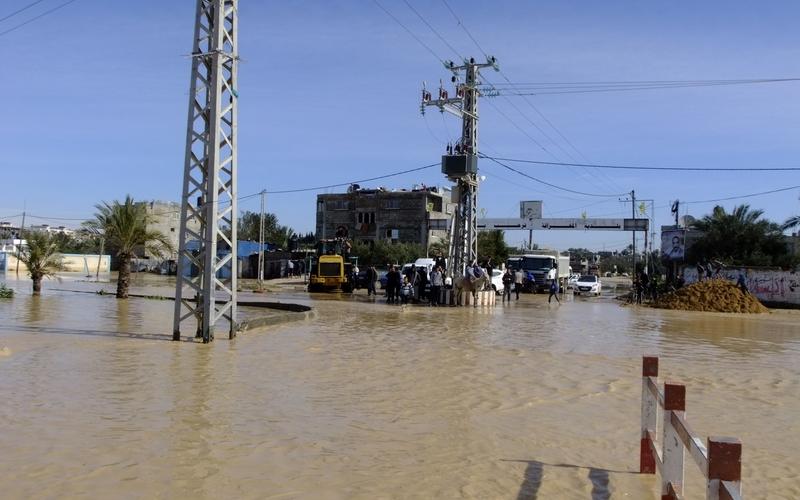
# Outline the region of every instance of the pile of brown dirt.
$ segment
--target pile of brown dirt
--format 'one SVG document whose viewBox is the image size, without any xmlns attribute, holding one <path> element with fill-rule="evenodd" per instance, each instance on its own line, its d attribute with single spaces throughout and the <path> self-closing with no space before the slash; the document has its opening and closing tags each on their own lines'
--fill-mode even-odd
<svg viewBox="0 0 800 500">
<path fill-rule="evenodd" d="M 743 313 L 765 313 L 769 311 L 756 297 L 749 293 L 745 294 L 733 283 L 724 279 L 712 279 L 689 285 L 660 297 L 654 306 L 660 308 L 678 310 L 705 311 Z"/>
</svg>

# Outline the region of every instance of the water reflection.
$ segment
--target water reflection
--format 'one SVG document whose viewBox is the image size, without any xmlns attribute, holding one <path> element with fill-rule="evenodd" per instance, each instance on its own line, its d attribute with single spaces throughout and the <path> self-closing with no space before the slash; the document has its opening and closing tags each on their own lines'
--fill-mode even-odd
<svg viewBox="0 0 800 500">
<path fill-rule="evenodd" d="M 90 487 L 97 496 L 117 496 L 124 490 L 147 496 L 206 498 L 263 496 L 375 498 L 386 497 L 558 498 L 575 497 L 609 498 L 611 491 L 634 498 L 652 498 L 656 483 L 631 472 L 637 459 L 641 354 L 661 354 L 665 375 L 678 374 L 689 386 L 692 425 L 700 432 L 738 435 L 748 446 L 746 486 L 753 492 L 767 485 L 796 493 L 791 466 L 800 458 L 800 434 L 796 416 L 800 411 L 800 335 L 792 314 L 749 317 L 679 313 L 621 306 L 608 299 L 567 301 L 560 306 L 546 304 L 546 296 L 530 296 L 496 309 L 395 307 L 357 295 L 271 294 L 264 299 L 313 304 L 317 319 L 245 333 L 232 342 L 222 338 L 208 345 L 171 342 L 172 302 L 46 291 L 40 299 L 22 295 L 0 303 L 0 345 L 7 345 L 13 354 L 0 360 L 1 432 L 0 489 L 11 498 L 38 496 L 79 496 Z M 102 284 L 69 284 L 87 292 Z M 145 286 L 164 291 L 170 287 L 146 282 Z M 522 457 L 528 460 L 506 461 L 497 457 Z M 774 427 L 788 431 L 776 437 Z"/>
</svg>

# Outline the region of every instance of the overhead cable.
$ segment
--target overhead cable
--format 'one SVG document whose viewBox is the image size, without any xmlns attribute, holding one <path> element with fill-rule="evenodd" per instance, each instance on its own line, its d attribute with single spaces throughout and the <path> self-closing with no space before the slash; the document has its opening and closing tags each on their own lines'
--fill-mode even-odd
<svg viewBox="0 0 800 500">
<path fill-rule="evenodd" d="M 709 203 L 733 200 L 771 194 L 798 189 L 800 189 L 800 185 L 797 185 L 788 187 L 775 189 L 761 192 L 746 194 L 747 195 L 732 196 L 723 198 L 706 200 L 686 201 L 681 201 L 680 204 L 696 204 Z"/>
<path fill-rule="evenodd" d="M 27 25 L 62 8 L 76 1 L 77 0 L 69 0 L 36 16 L 13 27 L 6 30 L 0 32 L 0 36 L 3 36 Z"/>
<path fill-rule="evenodd" d="M 422 46 L 432 55 L 439 61 L 443 63 L 443 59 L 438 56 L 435 51 L 415 34 L 377 0 L 372 1 L 382 10 L 393 20 L 400 26 L 413 38 Z"/>
<path fill-rule="evenodd" d="M 580 156 L 586 160 L 586 156 L 581 153 L 569 139 L 543 114 L 541 110 L 537 107 L 526 97 L 524 97 L 527 103 L 547 124 L 563 140 Z M 536 123 L 509 99 L 505 98 L 516 110 L 519 114 L 538 130 L 548 140 L 566 155 L 569 159 L 576 160 L 573 156 L 552 138 Z M 446 0 L 441 0 L 451 14 L 457 23 L 483 55 L 488 58 L 489 56 Z M 619 188 L 618 184 L 603 173 L 598 176 L 590 171 L 585 170 L 589 175 L 593 176 L 598 180 L 604 181 L 611 187 L 615 189 Z M 528 133 L 522 132 L 527 136 L 535 143 L 555 158 L 555 156 L 534 139 Z M 500 74 L 508 84 L 514 85 L 502 69 L 498 68 Z M 483 76 L 483 79 L 487 81 L 490 85 L 495 86 L 489 79 Z M 511 121 L 508 117 L 504 115 L 507 120 Z M 512 122 L 515 127 L 519 128 L 516 124 Z"/>
<path fill-rule="evenodd" d="M 285 194 L 314 191 L 346 186 L 379 180 L 424 170 L 442 165 L 438 162 L 423 166 L 390 173 L 384 175 L 363 179 L 328 185 L 293 189 L 269 191 L 263 190 L 250 194 L 238 197 L 237 200 L 241 201 L 259 196 L 263 193 L 266 194 Z M 77 218 L 53 217 L 27 214 L 28 216 L 37 219 L 67 221 L 84 221 L 92 217 Z M 149 215 L 157 216 L 180 213 L 180 210 L 170 210 L 172 211 L 158 212 Z M 230 200 L 219 200 L 215 203 L 230 203 Z"/>
<path fill-rule="evenodd" d="M 37 0 L 25 6 L 20 8 L 13 12 L 1 18 L 0 17 L 0 22 L 2 22 L 28 9 L 40 3 L 45 0 Z"/>
<path fill-rule="evenodd" d="M 403 0 L 404 2 L 409 8 L 439 39 L 441 41 L 454 53 L 463 59 L 463 57 L 458 50 L 453 47 L 419 12 L 410 4 L 408 0 Z"/>
<path fill-rule="evenodd" d="M 800 171 L 800 167 L 746 167 L 742 168 L 728 167 L 666 167 L 644 166 L 582 163 L 571 163 L 509 158 L 498 157 L 497 160 L 508 161 L 508 162 L 558 166 L 569 166 L 604 169 L 639 170 L 662 171 L 730 171 L 735 172 L 739 171 L 743 172 L 752 171 Z"/>
<path fill-rule="evenodd" d="M 515 88 L 515 92 L 509 92 L 507 89 L 495 88 L 497 95 L 514 96 L 523 96 L 546 95 L 618 92 L 663 89 L 724 86 L 789 82 L 800 81 L 797 77 L 789 79 L 775 79 L 763 80 L 720 82 L 714 83 L 715 82 L 684 84 L 654 85 L 607 86 L 593 87 L 595 88 L 578 87 L 562 90 L 556 88 L 550 89 L 545 87 L 529 88 Z"/>
<path fill-rule="evenodd" d="M 495 158 L 481 154 L 479 156 L 490 160 L 513 172 L 547 186 L 567 192 L 584 196 L 598 197 L 602 197 L 606 198 L 624 196 L 629 193 L 606 194 L 592 193 L 579 191 L 564 187 L 539 179 L 512 167 Z"/>
</svg>

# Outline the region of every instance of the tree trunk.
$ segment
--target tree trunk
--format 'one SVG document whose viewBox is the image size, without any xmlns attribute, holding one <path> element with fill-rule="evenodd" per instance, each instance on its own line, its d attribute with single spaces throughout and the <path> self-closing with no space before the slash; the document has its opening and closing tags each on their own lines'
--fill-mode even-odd
<svg viewBox="0 0 800 500">
<path fill-rule="evenodd" d="M 120 261 L 118 277 L 117 292 L 116 297 L 119 299 L 128 299 L 130 279 L 131 255 L 120 255 Z"/>
<path fill-rule="evenodd" d="M 41 293 L 41 289 L 42 277 L 40 276 L 32 276 L 33 286 L 33 295 L 40 295 Z"/>
</svg>

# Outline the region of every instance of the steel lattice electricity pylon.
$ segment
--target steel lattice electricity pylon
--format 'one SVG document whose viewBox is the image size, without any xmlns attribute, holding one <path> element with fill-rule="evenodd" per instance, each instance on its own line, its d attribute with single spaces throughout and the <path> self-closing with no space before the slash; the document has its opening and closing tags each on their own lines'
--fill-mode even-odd
<svg viewBox="0 0 800 500">
<path fill-rule="evenodd" d="M 238 0 L 198 0 L 196 8 L 182 200 L 173 335 L 173 340 L 180 340 L 181 323 L 194 318 L 197 326 L 196 335 L 206 343 L 214 340 L 214 324 L 223 317 L 229 321 L 231 339 L 236 333 L 237 265 L 237 187 L 237 142 Z M 218 243 L 224 243 L 231 251 L 220 258 Z M 194 269 L 198 274 L 191 278 Z M 185 292 L 194 294 L 185 297 Z"/>
<path fill-rule="evenodd" d="M 460 141 L 454 148 L 448 147 L 447 155 L 442 156 L 442 172 L 451 180 L 456 183 L 454 197 L 458 202 L 453 218 L 450 241 L 448 272 L 450 276 L 463 275 L 466 266 L 477 259 L 477 199 L 478 189 L 477 172 L 478 144 L 478 126 L 479 69 L 489 67 L 499 70 L 495 57 L 489 57 L 486 63 L 476 63 L 474 59 L 465 60 L 463 65 L 457 66 L 451 61 L 445 62 L 445 67 L 453 73 L 452 81 L 456 86 L 456 97 L 450 98 L 446 90 L 440 85 L 438 99 L 433 100 L 430 93 L 423 87 L 421 111 L 424 115 L 426 106 L 437 106 L 442 113 L 446 111 L 462 118 L 462 135 Z M 464 71 L 464 83 L 459 83 L 459 74 Z"/>
</svg>

